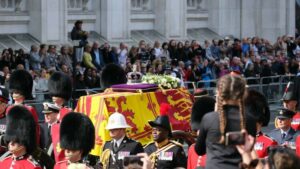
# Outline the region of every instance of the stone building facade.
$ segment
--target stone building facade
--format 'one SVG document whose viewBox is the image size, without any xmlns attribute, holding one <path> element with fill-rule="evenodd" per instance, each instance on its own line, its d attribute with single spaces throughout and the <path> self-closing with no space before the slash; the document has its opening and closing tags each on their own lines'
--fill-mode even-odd
<svg viewBox="0 0 300 169">
<path fill-rule="evenodd" d="M 71 31 L 74 22 L 79 19 L 84 21 L 84 29 L 90 31 L 94 31 L 107 40 L 114 42 L 125 41 L 130 40 L 132 31 L 137 30 L 152 30 L 157 32 L 167 39 L 186 39 L 188 30 L 191 29 L 206 28 L 221 36 L 231 35 L 235 37 L 256 36 L 260 36 L 275 41 L 276 37 L 280 35 L 295 33 L 295 0 L 0 0 L 0 34 L 28 33 L 42 43 L 65 43 L 69 41 L 67 34 Z"/>
</svg>

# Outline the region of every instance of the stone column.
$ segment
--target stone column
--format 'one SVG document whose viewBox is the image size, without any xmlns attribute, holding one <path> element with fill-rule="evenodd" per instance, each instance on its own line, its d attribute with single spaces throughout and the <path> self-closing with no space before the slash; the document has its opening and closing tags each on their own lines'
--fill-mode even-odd
<svg viewBox="0 0 300 169">
<path fill-rule="evenodd" d="M 287 10 L 286 17 L 286 34 L 293 35 L 294 37 L 295 33 L 296 23 L 295 24 L 296 17 L 295 4 L 295 0 L 286 0 L 287 7 L 286 10 Z"/>
<path fill-rule="evenodd" d="M 241 28 L 240 21 L 240 1 L 242 0 L 212 0 L 208 1 L 208 9 L 209 13 L 208 18 L 208 28 L 215 32 L 221 36 L 232 35 L 236 37 L 240 37 L 240 26 Z"/>
<path fill-rule="evenodd" d="M 186 31 L 187 26 L 186 13 L 187 12 L 186 7 L 186 0 L 155 0 L 154 7 L 155 17 L 156 15 L 155 22 L 155 30 L 157 31 L 169 39 L 185 39 L 187 34 L 187 29 Z"/>
<path fill-rule="evenodd" d="M 31 19 L 29 25 L 29 33 L 36 38 L 42 43 L 50 43 L 57 44 L 66 43 L 67 41 L 67 1 L 65 0 L 29 0 L 30 4 L 29 9 Z"/>
<path fill-rule="evenodd" d="M 101 35 L 105 37 L 108 41 L 112 42 L 117 41 L 124 41 L 129 40 L 130 36 L 130 0 L 101 0 L 101 24 L 100 22 L 101 30 Z"/>
</svg>

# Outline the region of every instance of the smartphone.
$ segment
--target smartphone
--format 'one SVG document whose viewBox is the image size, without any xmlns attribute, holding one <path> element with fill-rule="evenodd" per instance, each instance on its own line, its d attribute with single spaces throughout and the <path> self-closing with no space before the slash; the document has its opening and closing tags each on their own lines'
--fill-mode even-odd
<svg viewBox="0 0 300 169">
<path fill-rule="evenodd" d="M 245 133 L 239 131 L 237 132 L 228 132 L 226 133 L 225 144 L 228 145 L 241 145 L 245 143 L 245 135 L 246 137 Z"/>
<path fill-rule="evenodd" d="M 125 169 L 134 168 L 138 168 L 142 169 L 143 165 L 143 163 L 141 159 L 142 158 L 141 156 L 133 155 L 128 155 L 130 156 L 125 156 L 123 160 L 123 165 Z"/>
</svg>

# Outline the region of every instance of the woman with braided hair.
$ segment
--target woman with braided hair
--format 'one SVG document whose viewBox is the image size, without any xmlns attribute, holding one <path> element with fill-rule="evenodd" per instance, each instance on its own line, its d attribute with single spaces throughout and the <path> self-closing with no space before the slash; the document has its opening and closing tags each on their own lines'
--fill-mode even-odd
<svg viewBox="0 0 300 169">
<path fill-rule="evenodd" d="M 246 92 L 246 81 L 241 76 L 237 75 L 226 75 L 219 79 L 217 87 L 216 96 L 215 112 L 211 112 L 205 115 L 202 120 L 200 126 L 200 132 L 196 142 L 195 149 L 198 155 L 202 155 L 206 153 L 207 157 L 206 162 L 206 169 L 219 168 L 233 169 L 238 168 L 239 164 L 241 161 L 241 157 L 234 145 L 225 145 L 225 135 L 227 132 L 238 131 L 245 129 L 246 119 L 244 112 L 244 106 L 243 99 Z"/>
</svg>

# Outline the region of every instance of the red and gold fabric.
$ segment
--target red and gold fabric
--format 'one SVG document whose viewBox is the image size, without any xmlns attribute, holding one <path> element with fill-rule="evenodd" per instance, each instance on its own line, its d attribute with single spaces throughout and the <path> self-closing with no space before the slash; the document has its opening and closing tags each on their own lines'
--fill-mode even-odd
<svg viewBox="0 0 300 169">
<path fill-rule="evenodd" d="M 168 103 L 171 107 L 172 113 L 168 114 L 173 130 L 183 130 L 187 131 L 191 129 L 189 124 L 191 111 L 193 102 L 192 97 L 186 89 L 181 88 L 179 89 L 173 89 L 161 91 L 141 93 L 121 92 L 112 92 L 86 96 L 81 97 L 78 102 L 75 111 L 78 112 L 82 112 L 88 116 L 89 116 L 95 126 L 96 132 L 96 137 L 95 146 L 91 153 L 92 154 L 98 156 L 100 155 L 103 144 L 107 141 L 111 139 L 108 132 L 105 128 L 107 124 L 108 117 L 116 111 L 122 113 L 125 117 L 127 122 L 132 128 L 128 129 L 128 137 L 138 141 L 145 145 L 152 140 L 151 132 L 151 128 L 148 123 L 149 120 L 152 120 L 159 115 L 160 105 L 162 103 Z"/>
</svg>

